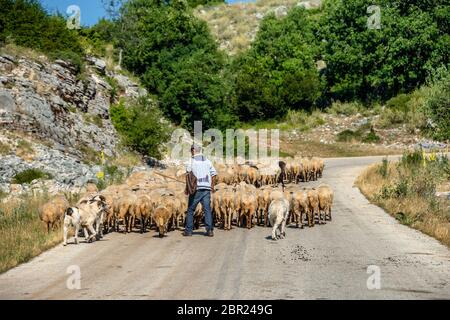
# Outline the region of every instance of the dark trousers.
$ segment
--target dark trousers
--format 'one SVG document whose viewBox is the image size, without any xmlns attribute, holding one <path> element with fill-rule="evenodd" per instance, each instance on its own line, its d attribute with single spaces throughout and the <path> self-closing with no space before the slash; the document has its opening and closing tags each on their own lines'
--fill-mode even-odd
<svg viewBox="0 0 450 320">
<path fill-rule="evenodd" d="M 193 230 L 194 214 L 198 204 L 201 203 L 203 207 L 205 218 L 206 232 L 213 231 L 214 227 L 210 203 L 211 199 L 211 190 L 199 190 L 193 195 L 189 196 L 188 209 L 187 215 L 185 233 L 192 233 Z"/>
</svg>

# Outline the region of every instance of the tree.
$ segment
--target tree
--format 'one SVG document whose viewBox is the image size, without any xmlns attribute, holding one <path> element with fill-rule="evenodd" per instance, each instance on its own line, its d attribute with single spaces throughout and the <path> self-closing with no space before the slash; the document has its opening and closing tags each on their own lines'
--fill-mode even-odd
<svg viewBox="0 0 450 320">
<path fill-rule="evenodd" d="M 325 41 L 325 58 L 328 67 L 327 72 L 328 94 L 331 99 L 340 100 L 349 100 L 358 99 L 367 101 L 376 100 L 386 100 L 402 92 L 409 92 L 425 82 L 428 71 L 448 62 L 449 41 L 448 32 L 440 28 L 439 24 L 444 25 L 442 18 L 443 10 L 448 12 L 448 7 L 443 4 L 447 1 L 429 0 L 410 1 L 390 0 L 372 1 L 360 0 L 326 1 L 324 8 L 324 13 L 321 20 L 321 36 Z M 369 15 L 366 9 L 372 4 L 381 6 L 381 29 L 371 29 L 366 26 Z"/>
<path fill-rule="evenodd" d="M 128 102 L 122 101 L 117 105 L 111 106 L 110 111 L 111 119 L 116 129 L 120 134 L 124 140 L 125 144 L 142 154 L 154 157 L 160 159 L 162 154 L 162 144 L 167 141 L 169 137 L 169 128 L 167 123 L 163 119 L 161 112 L 157 107 L 153 105 L 149 97 L 142 97 L 134 101 Z"/>
<path fill-rule="evenodd" d="M 39 50 L 53 57 L 60 56 L 71 57 L 73 63 L 80 64 L 82 54 L 83 50 L 78 37 L 77 31 L 73 30 L 69 30 L 66 26 L 66 22 L 61 15 L 48 15 L 37 0 L 0 0 L 0 6 L 2 9 L 0 12 L 0 42 L 12 42 L 18 45 Z"/>
<path fill-rule="evenodd" d="M 218 122 L 222 113 L 226 112 L 226 84 L 222 80 L 221 74 L 225 61 L 224 56 L 218 52 L 217 46 L 210 33 L 206 23 L 194 17 L 186 2 L 182 0 L 176 0 L 168 2 L 155 0 L 130 0 L 123 5 L 120 10 L 120 17 L 118 21 L 123 27 L 118 36 L 119 45 L 123 50 L 123 60 L 125 67 L 141 77 L 143 83 L 149 90 L 160 97 L 161 107 L 165 114 L 176 123 L 192 128 L 194 120 L 203 120 L 207 128 L 214 125 L 221 126 Z"/>
<path fill-rule="evenodd" d="M 304 8 L 295 8 L 290 11 L 288 16 L 283 19 L 277 19 L 273 14 L 265 17 L 255 40 L 250 50 L 237 59 L 234 67 L 236 73 L 235 84 L 237 100 L 237 108 L 241 119 L 245 121 L 263 118 L 265 119 L 283 116 L 290 109 L 310 109 L 320 96 L 322 84 L 315 63 L 320 57 L 320 51 L 314 34 L 315 24 L 310 15 Z"/>
</svg>

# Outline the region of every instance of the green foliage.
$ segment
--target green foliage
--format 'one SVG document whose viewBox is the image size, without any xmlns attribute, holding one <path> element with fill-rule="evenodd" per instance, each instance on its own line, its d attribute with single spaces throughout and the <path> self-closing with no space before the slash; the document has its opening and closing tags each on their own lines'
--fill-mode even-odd
<svg viewBox="0 0 450 320">
<path fill-rule="evenodd" d="M 425 103 L 425 111 L 428 117 L 431 121 L 431 125 L 428 131 L 429 134 L 432 138 L 443 141 L 450 140 L 450 76 L 446 68 L 440 79 L 433 80 L 427 93 L 427 97 Z"/>
<path fill-rule="evenodd" d="M 359 141 L 361 138 L 361 134 L 352 130 L 348 129 L 338 133 L 337 137 L 337 141 L 342 142 L 346 142 Z"/>
<path fill-rule="evenodd" d="M 145 155 L 160 158 L 162 152 L 161 147 L 164 142 L 168 140 L 169 136 L 169 126 L 163 119 L 163 117 L 159 109 L 152 105 L 148 97 L 144 97 L 132 102 L 126 106 L 125 100 L 110 108 L 111 119 L 116 129 L 122 136 L 126 145 L 139 152 Z"/>
<path fill-rule="evenodd" d="M 347 116 L 354 115 L 363 110 L 363 106 L 357 102 L 341 103 L 343 102 L 337 101 L 332 103 L 332 104 L 326 111 L 331 114 L 338 115 L 343 115 Z"/>
<path fill-rule="evenodd" d="M 187 4 L 188 3 L 190 7 L 194 8 L 200 5 L 206 6 L 213 5 L 217 5 L 223 3 L 225 3 L 225 0 L 187 0 Z"/>
<path fill-rule="evenodd" d="M 12 182 L 16 184 L 24 184 L 32 182 L 33 180 L 40 179 L 51 179 L 52 177 L 51 175 L 41 170 L 32 168 L 33 169 L 28 169 L 20 172 L 16 174 L 13 178 Z"/>
<path fill-rule="evenodd" d="M 278 20 L 273 14 L 264 17 L 255 41 L 249 51 L 236 59 L 233 68 L 235 72 L 235 85 L 237 105 L 237 112 L 241 120 L 248 121 L 256 118 L 261 119 L 279 118 L 285 115 L 289 109 L 297 110 L 302 109 L 311 109 L 315 104 L 320 96 L 322 84 L 319 74 L 316 69 L 315 60 L 319 53 L 318 47 L 314 46 L 315 40 L 314 32 L 315 24 L 304 9 L 297 8 L 290 11 L 287 17 Z"/>
<path fill-rule="evenodd" d="M 362 142 L 367 143 L 378 143 L 380 142 L 380 138 L 376 133 L 373 127 L 369 130 L 371 131 L 362 139 Z"/>
<path fill-rule="evenodd" d="M 382 161 L 382 165 L 379 167 L 378 172 L 383 178 L 387 178 L 389 174 L 389 162 L 387 158 L 384 158 Z"/>
<path fill-rule="evenodd" d="M 220 122 L 228 120 L 227 85 L 220 73 L 224 65 L 224 57 L 217 51 L 217 46 L 210 33 L 205 22 L 200 20 L 193 15 L 186 2 L 182 0 L 176 0 L 168 2 L 153 0 L 132 0 L 125 3 L 120 10 L 118 41 L 120 46 L 123 50 L 124 64 L 129 70 L 140 76 L 144 85 L 153 93 L 157 94 L 160 99 L 160 107 L 167 116 L 177 124 L 192 129 L 194 120 L 202 120 L 206 128 L 216 125 L 221 126 Z"/>
<path fill-rule="evenodd" d="M 327 69 L 328 95 L 333 99 L 340 99 L 344 101 L 350 101 L 354 99 L 369 100 L 386 100 L 402 92 L 409 92 L 425 82 L 428 70 L 448 64 L 449 39 L 448 30 L 448 15 L 446 22 L 444 16 L 448 11 L 448 4 L 443 0 L 434 0 L 432 5 L 426 0 L 413 1 L 394 0 L 368 1 L 364 0 L 326 1 L 321 19 L 320 36 L 326 41 L 324 46 Z M 369 5 L 378 5 L 381 9 L 381 29 L 369 29 L 366 24 L 370 15 L 366 11 Z"/>
<path fill-rule="evenodd" d="M 104 19 L 100 19 L 96 24 L 91 27 L 87 28 L 81 28 L 79 32 L 81 38 L 84 42 L 91 54 L 103 57 L 107 55 L 107 48 L 108 44 L 115 43 L 115 37 L 117 25 L 112 21 Z"/>
<path fill-rule="evenodd" d="M 2 9 L 0 12 L 0 42 L 12 42 L 18 45 L 38 50 L 58 58 L 60 53 L 70 55 L 74 63 L 78 63 L 83 53 L 76 30 L 69 30 L 66 26 L 66 22 L 62 16 L 51 16 L 47 14 L 38 1 L 34 0 L 0 0 L 0 6 Z"/>
<path fill-rule="evenodd" d="M 399 177 L 398 181 L 391 185 L 384 185 L 378 196 L 383 199 L 398 198 L 403 198 L 408 196 L 417 197 L 425 197 L 431 201 L 435 200 L 436 185 L 450 179 L 450 163 L 446 155 L 440 155 L 433 157 L 426 155 L 420 150 L 415 151 L 404 154 L 399 162 L 397 166 L 397 170 Z M 383 161 L 383 166 L 379 169 L 379 173 L 382 177 L 388 167 Z M 384 166 L 386 169 L 382 169 Z"/>
</svg>

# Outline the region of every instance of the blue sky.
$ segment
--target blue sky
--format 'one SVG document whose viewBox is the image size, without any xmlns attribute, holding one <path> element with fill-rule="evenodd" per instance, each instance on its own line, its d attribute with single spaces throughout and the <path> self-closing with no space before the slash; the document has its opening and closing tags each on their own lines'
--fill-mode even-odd
<svg viewBox="0 0 450 320">
<path fill-rule="evenodd" d="M 95 24 L 98 20 L 106 15 L 101 0 L 40 0 L 45 9 L 52 13 L 58 11 L 66 15 L 67 8 L 71 5 L 78 5 L 81 10 L 81 24 L 87 26 Z M 245 2 L 249 2 L 252 0 L 228 0 L 227 3 Z"/>
</svg>

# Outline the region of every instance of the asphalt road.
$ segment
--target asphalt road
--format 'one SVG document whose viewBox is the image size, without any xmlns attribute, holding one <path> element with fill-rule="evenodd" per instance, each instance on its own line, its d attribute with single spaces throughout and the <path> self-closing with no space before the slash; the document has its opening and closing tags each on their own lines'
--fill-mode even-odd
<svg viewBox="0 0 450 320">
<path fill-rule="evenodd" d="M 270 228 L 256 227 L 250 230 L 236 228 L 228 232 L 217 230 L 215 238 L 208 238 L 199 233 L 190 238 L 183 238 L 179 232 L 172 232 L 164 239 L 157 238 L 154 231 L 144 234 L 109 234 L 104 240 L 91 244 L 59 246 L 42 254 L 31 261 L 0 275 L 0 299 L 450 299 L 450 250 L 432 238 L 400 224 L 381 209 L 369 203 L 353 184 L 356 177 L 366 166 L 382 159 L 379 157 L 328 159 L 323 179 L 314 185 L 322 181 L 330 184 L 335 191 L 335 198 L 332 222 L 309 229 L 287 228 L 287 239 L 275 242 L 267 238 L 270 234 Z M 69 266 L 80 266 L 81 289 L 68 289 L 67 283 L 71 276 Z M 380 289 L 368 289 L 367 282 L 373 271 L 379 271 Z"/>
</svg>

